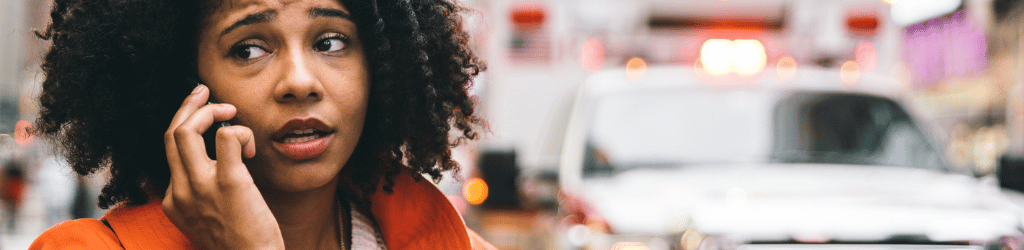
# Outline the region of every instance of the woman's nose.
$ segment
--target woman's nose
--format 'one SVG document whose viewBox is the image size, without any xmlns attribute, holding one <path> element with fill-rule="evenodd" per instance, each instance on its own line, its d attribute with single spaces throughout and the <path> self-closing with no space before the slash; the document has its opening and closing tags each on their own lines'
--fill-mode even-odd
<svg viewBox="0 0 1024 250">
<path fill-rule="evenodd" d="M 284 57 L 282 75 L 281 80 L 276 86 L 274 95 L 277 102 L 296 102 L 319 101 L 323 96 L 323 86 L 316 76 L 315 71 L 314 59 L 300 52 L 294 50 Z"/>
</svg>

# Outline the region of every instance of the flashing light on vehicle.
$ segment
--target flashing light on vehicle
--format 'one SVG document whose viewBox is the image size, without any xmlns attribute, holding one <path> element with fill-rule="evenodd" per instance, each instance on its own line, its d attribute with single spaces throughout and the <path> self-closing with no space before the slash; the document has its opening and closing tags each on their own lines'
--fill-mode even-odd
<svg viewBox="0 0 1024 250">
<path fill-rule="evenodd" d="M 705 71 L 713 75 L 724 75 L 731 72 L 733 56 L 732 41 L 724 39 L 709 39 L 702 45 L 701 50 L 700 60 Z"/>
<path fill-rule="evenodd" d="M 751 39 L 738 39 L 734 40 L 720 39 L 709 39 L 702 45 L 699 59 L 704 70 L 711 75 L 722 75 L 733 73 L 743 76 L 749 76 L 761 72 L 766 64 L 767 58 L 764 46 L 759 41 Z"/>
<path fill-rule="evenodd" d="M 515 6 L 510 14 L 511 22 L 518 27 L 529 28 L 536 28 L 541 26 L 545 19 L 545 10 L 544 6 L 536 3 L 523 3 Z"/>
<path fill-rule="evenodd" d="M 876 48 L 872 43 L 868 42 L 862 42 L 855 48 L 855 61 L 859 67 L 862 73 L 871 73 L 876 68 L 877 64 L 878 57 Z"/>
<path fill-rule="evenodd" d="M 779 77 L 784 81 L 792 81 L 795 77 L 798 70 L 798 65 L 796 61 L 793 57 L 787 56 L 782 58 L 778 61 L 776 71 Z"/>
<path fill-rule="evenodd" d="M 603 65 L 605 57 L 603 44 L 597 39 L 592 38 L 587 40 L 582 44 L 581 51 L 581 62 L 582 66 L 586 71 L 593 72 L 600 70 Z"/>
<path fill-rule="evenodd" d="M 734 50 L 735 48 L 733 71 L 740 75 L 752 75 L 761 71 L 765 66 L 767 59 L 767 57 L 764 46 L 757 40 L 742 39 L 733 41 Z"/>
<path fill-rule="evenodd" d="M 635 57 L 628 60 L 626 64 L 626 71 L 627 77 L 636 82 L 641 82 L 646 74 L 647 66 L 646 62 L 642 59 L 637 57 Z"/>
<path fill-rule="evenodd" d="M 852 13 L 847 15 L 846 19 L 847 31 L 854 34 L 865 35 L 869 35 L 874 34 L 877 30 L 879 26 L 880 22 L 878 16 L 873 12 L 868 12 L 864 13 Z"/>
<path fill-rule="evenodd" d="M 479 178 L 472 178 L 464 184 L 462 190 L 463 196 L 467 202 L 474 205 L 478 205 L 484 202 L 488 195 L 488 187 L 485 181 Z"/>
<path fill-rule="evenodd" d="M 843 82 L 849 85 L 855 85 L 860 75 L 860 71 L 859 67 L 857 63 L 853 61 L 847 61 L 842 64 L 840 71 L 840 77 Z"/>
</svg>

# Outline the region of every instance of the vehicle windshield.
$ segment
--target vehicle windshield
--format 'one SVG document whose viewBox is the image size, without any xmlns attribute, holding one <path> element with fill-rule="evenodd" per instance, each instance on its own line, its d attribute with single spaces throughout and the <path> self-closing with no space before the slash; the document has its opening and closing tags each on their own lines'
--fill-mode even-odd
<svg viewBox="0 0 1024 250">
<path fill-rule="evenodd" d="M 617 173 L 629 169 L 658 167 L 672 168 L 696 165 L 746 163 L 799 163 L 904 166 L 944 171 L 948 169 L 918 126 L 898 104 L 886 98 L 848 93 L 792 92 L 787 93 L 752 90 L 685 90 L 681 91 L 636 91 L 605 96 L 597 100 L 592 113 L 584 164 L 584 175 Z"/>
</svg>

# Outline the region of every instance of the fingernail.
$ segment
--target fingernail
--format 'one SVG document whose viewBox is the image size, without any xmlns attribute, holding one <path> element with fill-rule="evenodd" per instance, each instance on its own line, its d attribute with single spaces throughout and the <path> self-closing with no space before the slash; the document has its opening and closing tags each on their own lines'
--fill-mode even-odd
<svg viewBox="0 0 1024 250">
<path fill-rule="evenodd" d="M 200 93 L 202 91 L 203 87 L 203 85 L 200 85 L 196 86 L 192 92 L 192 94 Z"/>
</svg>

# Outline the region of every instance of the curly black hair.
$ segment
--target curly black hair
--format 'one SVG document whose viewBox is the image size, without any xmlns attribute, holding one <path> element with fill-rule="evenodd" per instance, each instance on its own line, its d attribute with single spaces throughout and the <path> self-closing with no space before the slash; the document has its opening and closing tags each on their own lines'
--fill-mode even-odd
<svg viewBox="0 0 1024 250">
<path fill-rule="evenodd" d="M 218 1 L 188 0 L 56 0 L 50 13 L 52 23 L 36 36 L 53 42 L 41 65 L 45 75 L 39 100 L 41 108 L 35 127 L 38 134 L 52 142 L 79 175 L 89 175 L 108 167 L 111 179 L 102 190 L 98 203 L 103 209 L 119 203 L 144 204 L 153 196 L 162 196 L 169 182 L 170 174 L 163 143 L 163 135 L 180 104 L 193 88 L 185 79 L 196 74 L 197 37 L 206 17 L 219 5 Z M 450 0 L 339 0 L 350 11 L 364 44 L 371 73 L 370 99 L 363 133 L 351 158 L 342 171 L 364 194 L 382 189 L 390 192 L 394 177 L 407 168 L 410 172 L 429 175 L 437 182 L 443 171 L 458 170 L 458 164 L 452 160 L 450 148 L 467 139 L 476 139 L 482 121 L 474 110 L 474 101 L 467 93 L 473 78 L 486 67 L 470 48 L 468 34 L 462 28 L 460 13 L 467 10 Z"/>
</svg>

